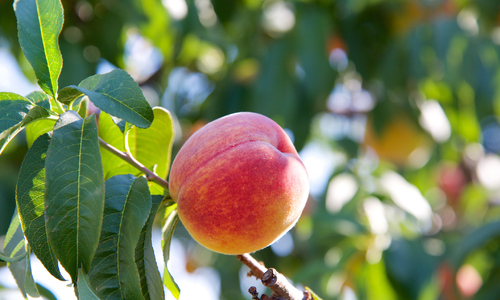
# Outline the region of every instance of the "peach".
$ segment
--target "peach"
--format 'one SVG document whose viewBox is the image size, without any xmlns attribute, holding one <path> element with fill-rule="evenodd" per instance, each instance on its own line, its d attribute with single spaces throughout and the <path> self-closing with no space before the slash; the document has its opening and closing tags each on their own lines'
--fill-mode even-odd
<svg viewBox="0 0 500 300">
<path fill-rule="evenodd" d="M 192 237 L 203 246 L 216 252 L 233 255 L 254 252 L 270 245 L 292 228 L 299 218 L 308 198 L 309 184 L 307 173 L 293 144 L 283 129 L 271 119 L 257 113 L 243 112 L 229 115 L 209 123 L 194 133 L 181 148 L 172 165 L 169 182 L 170 196 L 177 202 L 179 218 Z"/>
</svg>

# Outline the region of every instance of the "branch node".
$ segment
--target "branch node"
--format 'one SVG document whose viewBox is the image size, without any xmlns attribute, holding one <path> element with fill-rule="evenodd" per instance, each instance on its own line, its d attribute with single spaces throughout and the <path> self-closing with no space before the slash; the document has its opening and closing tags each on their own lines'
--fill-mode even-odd
<svg viewBox="0 0 500 300">
<path fill-rule="evenodd" d="M 268 286 L 275 285 L 277 280 L 277 272 L 274 268 L 270 268 L 263 274 L 262 279 L 262 281 L 263 285 Z"/>
<path fill-rule="evenodd" d="M 303 299 L 306 300 L 312 300 L 313 298 L 311 292 L 307 290 L 305 290 L 303 291 L 304 297 Z"/>
<path fill-rule="evenodd" d="M 252 286 L 253 287 L 250 287 L 248 291 L 252 296 L 252 300 L 260 300 L 258 296 L 258 293 L 256 287 Z"/>
</svg>

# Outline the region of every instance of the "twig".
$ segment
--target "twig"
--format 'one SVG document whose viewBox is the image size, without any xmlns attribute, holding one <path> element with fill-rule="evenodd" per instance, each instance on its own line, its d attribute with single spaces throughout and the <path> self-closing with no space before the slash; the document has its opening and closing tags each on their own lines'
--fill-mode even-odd
<svg viewBox="0 0 500 300">
<path fill-rule="evenodd" d="M 272 268 L 268 269 L 248 254 L 243 254 L 236 257 L 244 264 L 250 268 L 250 274 L 261 280 L 264 285 L 270 288 L 273 292 L 272 299 L 301 300 L 306 300 L 310 299 L 310 293 L 306 292 L 302 292 L 292 285 L 286 278 L 286 277 Z M 253 297 L 257 290 L 251 290 L 255 293 L 251 293 Z"/>
<path fill-rule="evenodd" d="M 263 284 L 271 289 L 279 298 L 288 299 L 307 299 L 304 292 L 300 291 L 296 288 L 287 280 L 285 276 L 278 272 L 274 269 L 270 267 L 264 274 L 261 279 Z"/>
<path fill-rule="evenodd" d="M 257 279 L 261 279 L 263 275 L 267 270 L 264 265 L 263 265 L 257 261 L 251 256 L 248 254 L 244 254 L 242 255 L 237 255 L 238 260 L 239 260 L 244 264 L 250 268 L 251 275 L 255 276 Z"/>
<path fill-rule="evenodd" d="M 99 136 L 99 142 L 104 148 L 127 162 L 140 171 L 146 174 L 153 181 L 157 183 L 168 190 L 169 186 L 167 181 L 159 177 L 133 157 L 127 153 L 120 150 L 116 148 L 109 144 L 101 138 Z"/>
</svg>

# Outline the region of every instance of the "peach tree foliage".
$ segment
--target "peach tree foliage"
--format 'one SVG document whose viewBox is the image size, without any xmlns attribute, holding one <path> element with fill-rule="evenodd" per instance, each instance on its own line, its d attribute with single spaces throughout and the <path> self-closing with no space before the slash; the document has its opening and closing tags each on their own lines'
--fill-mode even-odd
<svg viewBox="0 0 500 300">
<path fill-rule="evenodd" d="M 13 5 L 17 19 L 18 37 L 23 52 L 33 68 L 42 91 L 36 91 L 24 96 L 5 92 L 0 93 L 0 154 L 19 132 L 25 128 L 29 149 L 21 166 L 16 188 L 16 211 L 13 217 L 0 255 L 0 259 L 6 262 L 24 296 L 36 297 L 42 295 L 50 298 L 50 292 L 34 282 L 30 266 L 30 254 L 34 253 L 53 277 L 65 281 L 60 272 L 58 263 L 68 272 L 76 294 L 82 299 L 161 299 L 165 298 L 163 284 L 178 298 L 179 289 L 166 269 L 162 280 L 153 252 L 151 234 L 154 220 L 160 206 L 164 206 L 164 259 L 168 261 L 170 241 L 176 222 L 176 206 L 169 196 L 167 187 L 161 179 L 167 177 L 173 139 L 173 124 L 169 112 L 161 108 L 151 108 L 138 85 L 125 71 L 119 69 L 89 77 L 78 84 L 60 88 L 58 82 L 62 67 L 62 58 L 59 48 L 58 39 L 63 23 L 63 9 L 60 0 L 16 0 Z M 88 115 L 87 108 L 90 101 L 101 110 L 98 123 L 95 115 Z"/>
</svg>

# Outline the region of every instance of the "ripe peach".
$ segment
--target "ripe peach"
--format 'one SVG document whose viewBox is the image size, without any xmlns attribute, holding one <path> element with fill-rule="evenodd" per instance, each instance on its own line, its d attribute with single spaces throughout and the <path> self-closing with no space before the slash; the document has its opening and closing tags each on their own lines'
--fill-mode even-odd
<svg viewBox="0 0 500 300">
<path fill-rule="evenodd" d="M 177 203 L 179 218 L 193 238 L 207 248 L 219 253 L 236 255 L 256 251 L 268 246 L 285 234 L 298 220 L 308 198 L 309 184 L 307 173 L 290 139 L 281 127 L 269 118 L 255 113 L 244 112 L 229 115 L 209 123 L 192 135 L 179 151 L 172 165 L 169 182 L 170 194 Z"/>
</svg>

